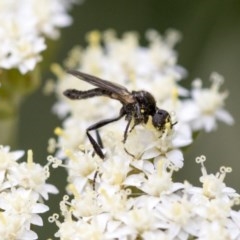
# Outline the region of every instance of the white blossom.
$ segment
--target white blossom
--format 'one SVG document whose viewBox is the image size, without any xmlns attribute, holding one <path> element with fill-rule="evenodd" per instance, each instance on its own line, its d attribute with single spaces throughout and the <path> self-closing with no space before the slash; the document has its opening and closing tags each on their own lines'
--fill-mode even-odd
<svg viewBox="0 0 240 240">
<path fill-rule="evenodd" d="M 46 181 L 49 177 L 49 167 L 47 164 L 44 168 L 39 164 L 34 163 L 32 153 L 31 149 L 28 152 L 27 162 L 21 162 L 19 163 L 16 161 L 24 155 L 24 151 L 15 151 L 11 152 L 9 147 L 0 146 L 1 181 L 0 204 L 0 208 L 1 212 L 0 217 L 0 231 L 2 239 L 37 239 L 37 234 L 31 230 L 31 224 L 42 226 L 43 222 L 39 214 L 43 213 L 49 210 L 49 207 L 43 203 L 43 199 L 47 200 L 49 193 L 55 194 L 59 192 L 54 185 L 46 183 Z"/>
<path fill-rule="evenodd" d="M 1 43 L 0 50 L 0 68 L 7 69 L 18 68 L 21 73 L 24 74 L 32 70 L 41 59 L 41 54 L 46 48 L 45 38 L 53 38 L 55 39 L 59 37 L 59 28 L 65 27 L 71 24 L 72 21 L 67 12 L 73 3 L 65 0 L 53 0 L 49 1 L 45 0 L 41 1 L 31 0 L 23 0 L 19 1 L 7 0 L 2 0 L 0 4 L 0 20 L 1 24 L 0 33 L 0 39 Z"/>
<path fill-rule="evenodd" d="M 223 77 L 217 73 L 213 73 L 211 76 L 212 84 L 210 88 L 202 88 L 202 84 L 201 80 L 195 80 L 191 93 L 193 99 L 187 103 L 186 114 L 189 112 L 195 113 L 195 117 L 190 121 L 190 125 L 194 131 L 198 131 L 202 129 L 208 132 L 216 129 L 217 125 L 217 119 L 231 125 L 235 122 L 232 117 L 224 108 L 225 100 L 229 94 L 226 92 L 220 92 L 220 87 L 223 83 Z"/>
<path fill-rule="evenodd" d="M 22 216 L 23 215 L 14 215 L 4 211 L 5 212 L 1 212 L 0 230 L 0 234 L 2 239 L 18 239 L 31 240 L 38 239 L 37 234 L 31 230 L 30 230 L 28 226 L 26 227 L 25 217 L 24 219 Z"/>
</svg>

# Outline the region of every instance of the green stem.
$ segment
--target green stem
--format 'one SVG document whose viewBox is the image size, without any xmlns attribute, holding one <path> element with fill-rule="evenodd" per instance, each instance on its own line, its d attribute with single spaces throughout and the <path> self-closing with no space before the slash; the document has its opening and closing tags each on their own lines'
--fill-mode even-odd
<svg viewBox="0 0 240 240">
<path fill-rule="evenodd" d="M 0 70 L 0 131 L 0 145 L 10 145 L 11 147 L 16 146 L 18 133 L 18 126 L 19 110 L 24 99 L 27 95 L 33 92 L 38 88 L 40 81 L 39 72 L 37 66 L 33 71 L 23 75 L 16 69 L 6 70 Z"/>
<path fill-rule="evenodd" d="M 8 145 L 12 147 L 12 148 L 16 148 L 17 144 L 18 122 L 18 116 L 16 115 L 9 118 L 0 119 L 0 145 Z"/>
</svg>

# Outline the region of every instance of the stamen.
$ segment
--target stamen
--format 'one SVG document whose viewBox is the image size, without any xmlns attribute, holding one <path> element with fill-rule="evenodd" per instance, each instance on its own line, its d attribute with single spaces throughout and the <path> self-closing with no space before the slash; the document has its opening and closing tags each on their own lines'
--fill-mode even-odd
<svg viewBox="0 0 240 240">
<path fill-rule="evenodd" d="M 227 167 L 224 166 L 220 167 L 220 172 L 219 179 L 223 182 L 226 176 L 226 173 L 230 173 L 232 170 L 232 168 L 231 167 Z"/>
<path fill-rule="evenodd" d="M 77 161 L 77 158 L 70 149 L 66 149 L 68 150 L 65 150 L 65 153 L 68 158 L 74 161 Z"/>
<path fill-rule="evenodd" d="M 163 171 L 164 161 L 161 159 L 160 159 L 157 164 L 157 173 L 161 178 Z"/>
<path fill-rule="evenodd" d="M 217 92 L 219 91 L 220 87 L 223 83 L 224 81 L 224 77 L 221 75 L 215 72 L 213 72 L 210 76 L 210 81 L 211 79 L 212 83 L 211 89 Z"/>
<path fill-rule="evenodd" d="M 54 135 L 55 133 L 58 137 L 59 136 L 67 138 L 67 136 L 63 129 L 59 127 L 56 127 L 54 130 Z"/>
<path fill-rule="evenodd" d="M 196 79 L 192 82 L 192 87 L 197 89 L 201 89 L 202 87 L 202 80 L 198 78 Z"/>
<path fill-rule="evenodd" d="M 55 138 L 51 138 L 48 140 L 48 144 L 47 151 L 50 153 L 54 153 L 56 149 L 57 145 Z"/>
<path fill-rule="evenodd" d="M 65 72 L 62 67 L 58 64 L 56 63 L 52 63 L 54 64 L 51 64 L 50 68 L 53 73 L 59 78 L 57 79 L 62 79 L 63 75 L 64 77 Z"/>
<path fill-rule="evenodd" d="M 173 103 L 176 107 L 176 105 L 179 99 L 179 92 L 177 87 L 173 87 L 171 95 L 172 97 Z"/>
<path fill-rule="evenodd" d="M 32 167 L 33 161 L 33 151 L 32 150 L 28 150 L 27 153 L 27 162 L 29 167 Z"/>
<path fill-rule="evenodd" d="M 76 46 L 72 48 L 69 53 L 67 58 L 64 62 L 64 66 L 68 69 L 76 69 L 80 62 L 82 52 L 82 48 L 80 46 Z"/>
<path fill-rule="evenodd" d="M 49 166 L 47 165 L 45 166 L 44 167 L 44 171 L 45 179 L 48 179 L 50 176 Z"/>
<path fill-rule="evenodd" d="M 62 163 L 62 160 L 58 159 L 57 158 L 52 156 L 53 155 L 49 155 L 47 158 L 47 160 L 51 165 L 52 163 L 52 167 L 55 168 L 60 167 L 58 166 L 65 167 Z"/>
<path fill-rule="evenodd" d="M 77 189 L 74 184 L 69 184 L 68 186 L 69 192 L 70 190 L 73 194 L 74 196 L 74 198 L 79 200 L 80 199 L 80 195 Z"/>
<path fill-rule="evenodd" d="M 55 213 L 53 215 L 48 218 L 48 220 L 50 223 L 54 223 L 54 222 L 59 226 L 60 226 L 60 222 L 58 221 L 59 217 L 59 214 Z"/>
<path fill-rule="evenodd" d="M 86 39 L 87 41 L 91 48 L 92 47 L 96 47 L 100 45 L 101 35 L 100 31 L 95 30 L 93 31 L 92 31 L 88 33 L 87 32 Z"/>
<path fill-rule="evenodd" d="M 0 214 L 0 220 L 3 224 L 4 226 L 6 223 L 6 218 L 5 218 L 3 213 L 1 211 Z"/>
<path fill-rule="evenodd" d="M 201 168 L 202 176 L 206 176 L 207 175 L 207 171 L 204 165 L 205 160 L 206 162 L 206 157 L 203 155 L 200 156 L 196 158 L 196 163 L 201 164 Z"/>
<path fill-rule="evenodd" d="M 115 41 L 116 41 L 117 37 L 116 39 L 116 31 L 112 29 L 108 29 L 110 30 L 106 30 L 103 34 L 103 39 L 106 45 L 107 44 L 111 43 Z"/>
</svg>

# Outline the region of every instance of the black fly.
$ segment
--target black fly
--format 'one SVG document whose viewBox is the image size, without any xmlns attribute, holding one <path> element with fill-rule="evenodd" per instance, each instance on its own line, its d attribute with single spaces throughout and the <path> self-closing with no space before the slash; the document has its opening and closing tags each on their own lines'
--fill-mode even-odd
<svg viewBox="0 0 240 240">
<path fill-rule="evenodd" d="M 152 116 L 152 123 L 154 127 L 158 130 L 163 130 L 167 127 L 167 123 L 170 128 L 177 123 L 172 123 L 170 115 L 167 111 L 160 109 L 156 106 L 156 102 L 153 96 L 149 92 L 145 91 L 134 91 L 130 92 L 124 87 L 115 83 L 110 82 L 85 73 L 80 72 L 75 70 L 69 70 L 68 73 L 72 74 L 80 79 L 89 83 L 97 87 L 93 89 L 82 91 L 74 89 L 69 89 L 64 91 L 64 95 L 72 100 L 76 100 L 89 98 L 97 96 L 106 96 L 119 101 L 123 104 L 118 117 L 102 120 L 90 126 L 86 129 L 86 133 L 96 153 L 103 159 L 104 155 L 99 144 L 94 139 L 90 134 L 89 131 L 96 130 L 101 127 L 110 123 L 118 120 L 125 116 L 127 123 L 124 133 L 123 143 L 125 143 L 129 129 L 130 124 L 133 119 L 133 125 L 130 130 L 130 131 L 137 125 L 143 123 L 147 123 L 149 116 Z"/>
</svg>

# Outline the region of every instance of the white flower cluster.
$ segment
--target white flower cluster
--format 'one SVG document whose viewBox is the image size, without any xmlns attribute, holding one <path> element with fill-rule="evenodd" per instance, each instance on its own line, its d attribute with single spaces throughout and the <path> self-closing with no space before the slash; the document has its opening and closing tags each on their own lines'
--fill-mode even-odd
<svg viewBox="0 0 240 240">
<path fill-rule="evenodd" d="M 59 28 L 67 26 L 72 22 L 71 18 L 67 13 L 74 1 L 62 0 L 21 0 L 17 1 L 13 0 L 1 0 L 0 5 L 0 20 L 1 24 L 0 29 L 0 68 L 7 69 L 18 68 L 22 74 L 24 74 L 29 71 L 33 70 L 37 62 L 41 60 L 40 54 L 46 47 L 44 37 L 55 39 L 59 37 Z"/>
<path fill-rule="evenodd" d="M 37 239 L 37 234 L 31 230 L 31 224 L 41 226 L 43 225 L 42 218 L 38 215 L 45 212 L 49 209 L 43 202 L 43 200 L 48 200 L 48 193 L 56 194 L 58 191 L 55 186 L 46 183 L 46 180 L 49 176 L 48 166 L 43 167 L 40 165 L 33 162 L 32 153 L 29 149 L 27 162 L 18 163 L 17 160 L 24 155 L 24 151 L 18 151 L 10 152 L 9 147 L 0 146 L 0 221 L 0 233 L 1 239 Z"/>
<path fill-rule="evenodd" d="M 240 211 L 231 210 L 233 206 L 239 203 L 239 196 L 234 189 L 225 186 L 224 180 L 226 173 L 232 170 L 223 166 L 217 174 L 208 174 L 204 166 L 205 156 L 197 157 L 197 162 L 202 165 L 201 187 L 195 187 L 188 183 L 174 183 L 172 179 L 173 167 L 160 158 L 153 162 L 149 160 L 135 160 L 127 158 L 123 159 L 119 154 L 115 153 L 111 158 L 107 158 L 103 163 L 99 164 L 90 153 L 75 152 L 71 157 L 69 168 L 70 172 L 70 183 L 68 190 L 74 195 L 71 199 L 66 195 L 61 203 L 61 214 L 65 217 L 61 222 L 57 213 L 48 219 L 56 223 L 59 229 L 55 236 L 63 240 L 114 239 L 125 240 L 144 239 L 148 240 L 163 239 L 185 240 L 190 239 L 240 239 Z M 94 190 L 90 185 L 94 171 L 94 162 L 98 167 L 97 183 Z"/>
<path fill-rule="evenodd" d="M 89 44 L 86 49 L 75 48 L 70 57 L 66 62 L 66 67 L 88 73 L 124 86 L 130 90 L 146 90 L 152 93 L 155 98 L 159 108 L 167 110 L 171 115 L 173 128 L 157 131 L 149 120 L 146 125 L 137 125 L 128 135 L 126 143 L 122 142 L 126 121 L 123 119 L 107 125 L 99 130 L 103 147 L 105 158 L 101 159 L 94 151 L 86 136 L 86 128 L 100 120 L 118 116 L 121 104 L 117 101 L 102 97 L 98 97 L 77 101 L 68 100 L 62 93 L 67 89 L 85 90 L 93 87 L 85 82 L 68 75 L 58 66 L 54 64 L 53 69 L 59 79 L 55 89 L 60 99 L 54 108 L 58 115 L 65 118 L 62 128 L 57 128 L 55 132 L 59 137 L 57 143 L 51 139 L 49 146 L 51 152 L 57 147 L 57 156 L 54 161 L 56 166 L 61 164 L 67 169 L 69 185 L 67 189 L 71 197 L 65 196 L 60 206 L 64 219 L 59 219 L 59 214 L 54 214 L 49 220 L 56 223 L 59 229 L 55 236 L 61 239 L 119 239 L 123 240 L 142 239 L 174 239 L 178 240 L 197 239 L 240 239 L 240 213 L 231 209 L 239 200 L 239 195 L 232 189 L 225 186 L 224 180 L 226 173 L 230 172 L 230 168 L 222 167 L 218 174 L 208 174 L 204 166 L 205 157 L 196 158 L 202 167 L 201 187 L 195 187 L 186 182 L 182 183 L 174 182 L 172 178 L 173 173 L 183 167 L 183 156 L 182 149 L 192 143 L 192 135 L 200 130 L 211 131 L 217 127 L 217 119 L 232 125 L 233 121 L 231 116 L 224 108 L 224 102 L 228 94 L 219 90 L 222 83 L 222 77 L 216 73 L 211 74 L 212 84 L 210 88 L 203 88 L 200 80 L 195 80 L 191 90 L 183 89 L 178 83 L 185 75 L 185 70 L 176 64 L 177 60 L 177 55 L 173 48 L 180 36 L 177 32 L 170 30 L 163 37 L 153 30 L 147 32 L 148 46 L 140 46 L 136 33 L 125 33 L 122 38 L 118 38 L 114 32 L 110 30 L 102 34 L 95 31 L 88 35 Z"/>
</svg>

